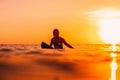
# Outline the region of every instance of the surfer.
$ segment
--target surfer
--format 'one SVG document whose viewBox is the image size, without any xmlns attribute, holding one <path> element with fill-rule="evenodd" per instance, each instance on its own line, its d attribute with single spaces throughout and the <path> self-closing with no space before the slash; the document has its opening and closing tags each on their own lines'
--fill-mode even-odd
<svg viewBox="0 0 120 80">
<path fill-rule="evenodd" d="M 63 49 L 63 42 L 67 47 L 72 48 L 74 48 L 63 39 L 65 38 L 60 37 L 59 34 L 59 30 L 58 29 L 54 29 L 53 32 L 53 38 L 51 39 L 50 46 L 52 47 L 53 44 L 54 46 L 54 48 L 59 49 Z"/>
</svg>

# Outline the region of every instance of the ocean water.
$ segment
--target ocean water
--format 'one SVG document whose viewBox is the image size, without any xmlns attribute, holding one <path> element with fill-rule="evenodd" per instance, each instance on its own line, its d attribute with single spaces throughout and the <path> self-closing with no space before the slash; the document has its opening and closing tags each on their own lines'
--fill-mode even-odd
<svg viewBox="0 0 120 80">
<path fill-rule="evenodd" d="M 39 44 L 1 44 L 0 47 L 0 80 L 120 80 L 119 73 L 120 75 L 119 63 L 120 65 L 120 45 L 116 45 L 116 50 L 113 50 L 113 49 L 112 45 L 108 44 L 79 44 L 73 45 L 74 47 L 74 49 L 70 49 L 66 47 L 63 49 L 41 49 Z M 113 53 L 117 56 L 113 57 L 115 58 L 111 57 L 111 55 Z M 115 62 L 111 68 L 111 65 L 114 59 L 114 63 Z M 117 67 L 115 70 L 114 68 L 117 66 Z M 116 62 L 116 66 L 115 64 Z"/>
</svg>

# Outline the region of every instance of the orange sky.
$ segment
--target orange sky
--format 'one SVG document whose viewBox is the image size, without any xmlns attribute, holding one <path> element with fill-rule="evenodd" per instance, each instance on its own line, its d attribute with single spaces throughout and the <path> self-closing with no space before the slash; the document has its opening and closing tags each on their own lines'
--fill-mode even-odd
<svg viewBox="0 0 120 80">
<path fill-rule="evenodd" d="M 92 11 L 97 10 L 104 8 L 114 8 L 119 9 L 120 7 L 119 5 L 120 1 L 118 0 L 0 0 L 0 43 L 39 43 L 42 41 L 48 42 L 49 44 L 50 39 L 52 36 L 52 31 L 55 27 L 56 28 L 60 29 L 60 35 L 66 39 L 69 43 L 94 43 L 100 43 L 102 42 L 98 34 L 98 29 L 99 29 L 95 22 L 93 22 L 90 18 L 88 13 Z"/>
</svg>

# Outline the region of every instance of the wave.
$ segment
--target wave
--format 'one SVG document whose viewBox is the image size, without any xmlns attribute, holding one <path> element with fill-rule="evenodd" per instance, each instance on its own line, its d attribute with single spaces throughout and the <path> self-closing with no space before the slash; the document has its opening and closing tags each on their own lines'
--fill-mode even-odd
<svg viewBox="0 0 120 80">
<path fill-rule="evenodd" d="M 0 50 L 0 51 L 5 52 L 12 52 L 14 50 L 7 48 L 3 48 L 1 49 Z"/>
</svg>

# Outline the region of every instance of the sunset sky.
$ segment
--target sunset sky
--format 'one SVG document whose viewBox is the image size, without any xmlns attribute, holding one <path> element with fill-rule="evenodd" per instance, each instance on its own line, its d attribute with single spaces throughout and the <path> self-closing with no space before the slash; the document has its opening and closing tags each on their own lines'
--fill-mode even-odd
<svg viewBox="0 0 120 80">
<path fill-rule="evenodd" d="M 116 10 L 119 11 L 120 7 L 120 0 L 0 0 L 0 43 L 41 43 L 41 41 L 45 41 L 45 42 L 49 43 L 52 36 L 52 31 L 54 28 L 58 28 L 60 31 L 60 35 L 65 38 L 65 40 L 72 44 L 78 44 L 95 43 L 93 44 L 103 43 L 103 41 L 100 36 L 99 33 L 100 26 L 97 23 L 97 19 L 95 14 L 106 13 L 107 12 L 103 10 L 111 10 L 113 13 L 115 9 Z M 120 26 L 120 25 L 116 27 L 114 28 L 119 28 Z M 96 16 L 99 17 L 99 15 Z M 101 12 L 99 11 L 102 10 Z"/>
</svg>

